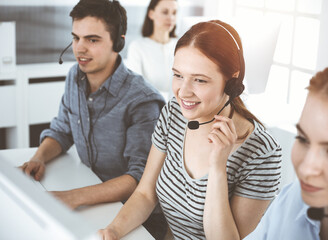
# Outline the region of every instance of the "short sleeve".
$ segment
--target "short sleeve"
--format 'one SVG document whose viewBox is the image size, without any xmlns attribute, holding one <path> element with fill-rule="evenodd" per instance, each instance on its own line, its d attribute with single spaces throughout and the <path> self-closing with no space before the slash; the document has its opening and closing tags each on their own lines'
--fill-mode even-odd
<svg viewBox="0 0 328 240">
<path fill-rule="evenodd" d="M 262 200 L 270 200 L 274 199 L 278 192 L 280 183 L 281 175 L 281 152 L 277 150 L 277 151 L 272 152 L 253 160 L 253 164 L 256 164 L 256 167 L 249 171 L 246 178 L 237 185 L 235 192 L 240 195 L 250 198 Z"/>
<path fill-rule="evenodd" d="M 162 109 L 160 116 L 158 120 L 153 134 L 152 135 L 152 142 L 156 147 L 159 151 L 164 152 L 166 153 L 167 149 L 168 132 L 169 126 L 169 104 L 171 103 L 167 103 Z"/>
<path fill-rule="evenodd" d="M 238 171 L 235 183 L 234 184 L 233 194 L 244 197 L 261 200 L 271 200 L 275 198 L 278 193 L 280 184 L 281 176 L 282 149 L 276 140 L 266 131 L 264 130 L 258 132 L 249 139 L 247 141 L 233 156 L 241 160 L 239 163 L 242 167 Z"/>
</svg>

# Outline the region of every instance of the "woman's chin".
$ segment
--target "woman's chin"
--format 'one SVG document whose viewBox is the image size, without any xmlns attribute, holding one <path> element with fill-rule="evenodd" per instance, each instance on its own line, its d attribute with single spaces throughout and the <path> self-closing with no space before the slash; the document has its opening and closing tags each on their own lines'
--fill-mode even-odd
<svg viewBox="0 0 328 240">
<path fill-rule="evenodd" d="M 312 207 L 319 208 L 323 208 L 328 207 L 328 199 L 314 196 L 310 196 L 307 194 L 302 192 L 302 198 L 304 202 L 308 205 Z"/>
</svg>

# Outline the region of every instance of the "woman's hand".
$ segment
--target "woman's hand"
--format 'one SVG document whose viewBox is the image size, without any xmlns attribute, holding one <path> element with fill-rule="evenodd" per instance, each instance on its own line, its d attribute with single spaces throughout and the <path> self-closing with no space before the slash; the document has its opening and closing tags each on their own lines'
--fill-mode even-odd
<svg viewBox="0 0 328 240">
<path fill-rule="evenodd" d="M 118 240 L 120 239 L 118 234 L 114 229 L 109 226 L 104 229 L 100 229 L 98 232 L 99 236 L 100 234 L 100 239 L 105 240 Z"/>
<path fill-rule="evenodd" d="M 213 147 L 210 155 L 210 159 L 209 163 L 210 167 L 216 167 L 219 169 L 226 169 L 226 165 L 228 157 L 229 156 L 238 137 L 236 131 L 235 126 L 232 119 L 222 116 L 215 115 L 215 123 L 214 123 L 211 131 L 208 136 L 209 142 L 213 143 Z"/>
</svg>

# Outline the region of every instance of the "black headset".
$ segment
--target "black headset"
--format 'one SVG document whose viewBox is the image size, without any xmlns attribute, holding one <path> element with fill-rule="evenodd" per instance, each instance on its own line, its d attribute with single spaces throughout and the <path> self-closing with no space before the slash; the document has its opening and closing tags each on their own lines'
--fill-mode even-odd
<svg viewBox="0 0 328 240">
<path fill-rule="evenodd" d="M 231 79 L 227 80 L 226 85 L 224 91 L 229 97 L 229 103 L 236 97 L 237 97 L 243 92 L 245 87 L 244 86 L 242 82 L 245 74 L 245 63 L 244 61 L 242 52 L 238 43 L 232 34 L 227 28 L 220 24 L 215 22 L 213 22 L 225 30 L 230 36 L 235 43 L 236 47 L 237 47 L 237 51 L 239 58 L 240 69 L 238 77 L 232 77 Z"/>
<path fill-rule="evenodd" d="M 240 48 L 238 43 L 232 34 L 227 28 L 220 24 L 212 21 L 211 23 L 213 23 L 219 26 L 225 30 L 228 33 L 235 43 L 239 57 L 240 69 L 238 77 L 233 77 L 228 80 L 227 80 L 224 91 L 229 97 L 229 99 L 220 110 L 217 114 L 218 115 L 220 114 L 223 109 L 231 103 L 233 99 L 239 96 L 244 91 L 245 87 L 242 81 L 244 77 L 245 73 L 245 64 L 242 52 Z M 194 130 L 198 129 L 200 125 L 203 125 L 212 122 L 215 118 L 211 120 L 206 122 L 200 123 L 197 121 L 189 121 L 188 124 L 188 128 L 192 130 Z"/>
<path fill-rule="evenodd" d="M 120 23 L 119 24 L 117 32 L 117 35 L 113 45 L 113 50 L 118 53 L 119 52 L 122 50 L 125 44 L 125 40 L 123 32 L 123 29 Z"/>
<path fill-rule="evenodd" d="M 119 52 L 124 48 L 125 42 L 125 35 L 124 30 L 122 24 L 122 14 L 120 9 L 117 5 L 117 7 L 119 18 L 119 22 L 117 28 L 117 35 L 114 41 L 113 46 L 113 50 L 118 53 Z M 118 1 L 113 0 L 113 4 L 119 4 Z"/>
<path fill-rule="evenodd" d="M 118 53 L 119 52 L 124 48 L 125 42 L 125 36 L 124 29 L 122 25 L 122 14 L 120 9 L 118 5 L 117 7 L 119 18 L 119 22 L 117 25 L 117 35 L 113 42 L 113 50 Z M 59 57 L 59 64 L 62 64 L 63 62 L 62 57 L 63 55 L 68 49 L 72 44 L 72 41 L 61 53 Z M 119 4 L 118 1 L 113 0 L 113 4 Z"/>
</svg>

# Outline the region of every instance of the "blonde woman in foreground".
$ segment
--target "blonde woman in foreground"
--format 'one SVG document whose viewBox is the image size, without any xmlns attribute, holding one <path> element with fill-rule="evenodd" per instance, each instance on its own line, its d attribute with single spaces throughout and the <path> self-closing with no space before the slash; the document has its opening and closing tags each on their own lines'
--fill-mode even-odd
<svg viewBox="0 0 328 240">
<path fill-rule="evenodd" d="M 281 192 L 271 205 L 259 224 L 255 231 L 245 238 L 245 240 L 275 240 L 280 239 L 315 240 L 328 240 L 328 67 L 325 70 L 316 74 L 311 80 L 308 89 L 309 91 L 305 105 L 299 121 L 296 125 L 297 131 L 296 139 L 292 151 L 291 156 L 295 171 L 298 179 L 293 183 L 283 188 Z"/>
</svg>

